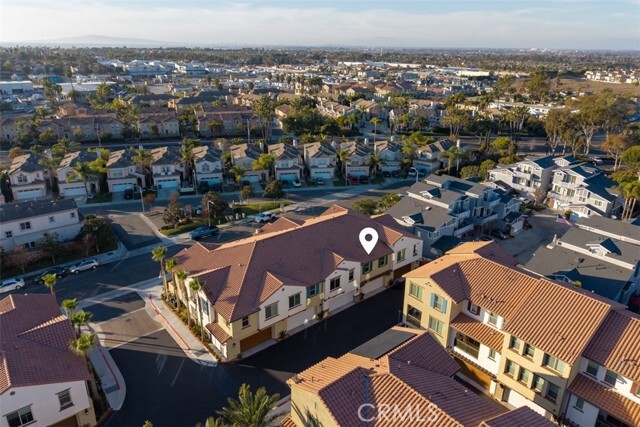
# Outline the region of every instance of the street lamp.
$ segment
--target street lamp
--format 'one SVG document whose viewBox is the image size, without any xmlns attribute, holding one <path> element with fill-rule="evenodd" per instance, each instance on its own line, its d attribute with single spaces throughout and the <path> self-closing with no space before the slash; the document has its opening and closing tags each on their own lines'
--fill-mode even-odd
<svg viewBox="0 0 640 427">
<path fill-rule="evenodd" d="M 142 188 L 139 186 L 138 188 L 140 193 L 140 197 L 142 206 L 142 211 L 144 214 L 145 210 L 144 201 L 143 197 Z"/>
<path fill-rule="evenodd" d="M 207 208 L 208 222 L 208 226 L 211 227 L 211 213 L 209 209 L 209 204 L 215 203 L 213 201 L 209 200 L 207 202 Z"/>
<path fill-rule="evenodd" d="M 419 170 L 418 172 L 417 168 L 413 167 L 412 166 L 410 170 L 412 170 L 416 172 L 416 183 L 418 182 L 419 174 Z"/>
</svg>

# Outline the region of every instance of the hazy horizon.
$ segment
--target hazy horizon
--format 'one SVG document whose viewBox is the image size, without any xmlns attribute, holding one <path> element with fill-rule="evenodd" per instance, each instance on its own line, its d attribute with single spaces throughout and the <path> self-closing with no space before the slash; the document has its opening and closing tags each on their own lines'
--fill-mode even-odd
<svg viewBox="0 0 640 427">
<path fill-rule="evenodd" d="M 368 1 L 254 0 L 239 2 L 219 0 L 185 0 L 178 5 L 167 0 L 91 0 L 87 2 L 72 0 L 62 5 L 44 0 L 23 0 L 0 6 L 0 40 L 3 45 L 20 44 L 55 44 L 58 40 L 97 37 L 141 40 L 154 46 L 183 47 L 263 47 L 267 46 L 314 47 L 440 48 L 515 49 L 640 50 L 640 0 L 597 1 L 593 0 L 543 0 L 535 3 L 500 0 L 485 1 L 473 0 L 438 2 L 411 0 L 395 1 L 391 4 L 377 0 Z M 78 40 L 77 44 L 91 45 Z"/>
</svg>

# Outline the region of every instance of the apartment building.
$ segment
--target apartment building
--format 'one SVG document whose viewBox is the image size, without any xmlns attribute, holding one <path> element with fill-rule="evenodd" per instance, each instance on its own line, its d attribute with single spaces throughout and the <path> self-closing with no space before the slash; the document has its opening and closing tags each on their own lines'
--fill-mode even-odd
<svg viewBox="0 0 640 427">
<path fill-rule="evenodd" d="M 213 346 L 227 359 L 235 359 L 247 351 L 308 326 L 386 288 L 405 272 L 418 265 L 422 251 L 420 239 L 400 229 L 389 216 L 372 218 L 334 205 L 321 216 L 303 222 L 282 218 L 264 227 L 254 236 L 221 245 L 198 243 L 178 253 L 178 268 L 188 272 L 186 296 L 179 294 L 190 306 L 194 319 L 201 319 Z M 366 227 L 377 229 L 379 241 L 368 255 L 359 243 L 359 232 Z M 202 285 L 202 290 L 195 295 L 189 288 L 188 283 L 196 277 Z M 203 312 L 198 312 L 198 299 Z"/>
<path fill-rule="evenodd" d="M 588 163 L 579 163 L 557 169 L 554 172 L 548 197 L 554 209 L 569 210 L 573 220 L 594 215 L 601 216 L 610 216 L 618 212 L 623 204 L 623 197 L 614 188 L 618 184 L 604 175 L 602 170 Z"/>
<path fill-rule="evenodd" d="M 453 378 L 460 369 L 458 365 L 432 335 L 427 332 L 396 326 L 338 358 L 329 357 L 303 371 L 287 381 L 291 391 L 291 412 L 282 423 L 282 427 L 300 427 L 313 425 L 334 426 L 354 426 L 358 425 L 411 427 L 420 425 L 441 426 L 467 426 L 490 427 L 507 426 L 552 427 L 553 423 L 526 407 L 510 411 L 497 405 L 488 398 L 477 394 Z"/>
<path fill-rule="evenodd" d="M 489 172 L 489 181 L 499 183 L 503 183 L 516 190 L 524 193 L 533 199 L 540 203 L 543 201 L 553 177 L 553 172 L 558 166 L 556 162 L 561 158 L 555 159 L 551 156 L 537 158 L 527 158 L 514 164 L 508 165 L 499 165 Z"/>
<path fill-rule="evenodd" d="M 68 342 L 76 337 L 75 330 L 68 318 L 62 314 L 54 296 L 47 294 L 17 295 L 8 296 L 0 300 L 0 333 L 2 337 L 2 362 L 0 366 L 0 376 L 4 379 L 0 384 L 0 427 L 9 427 L 30 425 L 39 426 L 73 426 L 96 425 L 95 414 L 87 383 L 92 380 L 84 358 L 73 354 L 69 348 Z"/>
<path fill-rule="evenodd" d="M 309 177 L 312 179 L 320 178 L 325 179 L 333 179 L 335 175 L 335 170 L 337 161 L 336 150 L 334 146 L 320 142 L 316 142 L 303 145 L 304 155 L 304 162 L 309 171 Z"/>
<path fill-rule="evenodd" d="M 28 153 L 23 155 L 13 158 L 10 166 L 6 172 L 9 178 L 12 193 L 15 201 L 20 201 L 47 196 L 47 189 L 46 180 L 49 176 L 49 172 L 39 165 L 40 156 L 32 153 Z"/>
<path fill-rule="evenodd" d="M 592 346 L 600 345 L 601 329 L 608 317 L 624 312 L 625 306 L 575 286 L 553 281 L 518 268 L 516 260 L 494 242 L 472 242 L 458 246 L 442 257 L 404 275 L 407 281 L 403 311 L 407 324 L 430 331 L 443 347 L 447 348 L 460 364 L 461 374 L 485 389 L 495 398 L 516 407 L 527 406 L 547 418 L 559 421 L 567 415 L 567 406 L 584 365 L 583 358 L 590 354 Z M 608 404 L 602 410 L 614 410 Z"/>
<path fill-rule="evenodd" d="M 293 144 L 277 143 L 279 144 L 270 144 L 268 147 L 269 153 L 275 157 L 275 176 L 276 180 L 286 180 L 301 179 L 304 166 L 301 154 L 298 148 L 298 142 L 294 140 Z"/>
<path fill-rule="evenodd" d="M 640 287 L 640 242 L 634 239 L 640 232 L 640 226 L 604 218 L 598 225 L 594 222 L 586 222 L 578 227 L 573 227 L 560 237 L 556 237 L 549 245 L 539 247 L 524 268 L 556 280 L 580 286 L 585 289 L 619 302 L 626 304 Z M 629 237 L 618 234 L 625 231 L 629 233 Z"/>
</svg>

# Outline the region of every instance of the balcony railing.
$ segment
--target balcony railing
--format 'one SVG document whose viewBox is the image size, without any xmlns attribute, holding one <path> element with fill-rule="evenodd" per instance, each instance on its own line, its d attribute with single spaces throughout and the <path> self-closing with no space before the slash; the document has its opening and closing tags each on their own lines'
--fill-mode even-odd
<svg viewBox="0 0 640 427">
<path fill-rule="evenodd" d="M 420 328 L 421 327 L 420 320 L 410 315 L 407 315 L 406 318 L 406 322 L 418 328 Z"/>
<path fill-rule="evenodd" d="M 478 358 L 479 352 L 479 348 L 458 340 L 457 339 L 453 347 L 458 349 L 464 353 L 476 359 Z"/>
<path fill-rule="evenodd" d="M 493 214 L 488 216 L 480 218 L 474 218 L 474 223 L 477 225 L 482 225 L 486 224 L 490 222 L 498 219 L 498 214 Z"/>
</svg>

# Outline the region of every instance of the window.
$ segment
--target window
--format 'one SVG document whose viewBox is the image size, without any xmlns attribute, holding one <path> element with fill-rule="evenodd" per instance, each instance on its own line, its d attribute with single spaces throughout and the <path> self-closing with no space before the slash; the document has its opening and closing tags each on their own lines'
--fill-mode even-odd
<svg viewBox="0 0 640 427">
<path fill-rule="evenodd" d="M 278 303 L 276 302 L 265 307 L 265 319 L 269 319 L 278 315 Z"/>
<path fill-rule="evenodd" d="M 581 398 L 576 396 L 576 400 L 574 405 L 575 406 L 573 407 L 582 412 L 583 410 L 584 404 L 584 400 Z"/>
<path fill-rule="evenodd" d="M 508 359 L 507 359 L 505 364 L 505 368 L 504 372 L 508 375 L 514 377 L 516 372 L 517 366 L 515 363 Z"/>
<path fill-rule="evenodd" d="M 521 367 L 518 376 L 518 381 L 523 383 L 526 384 L 527 384 L 529 379 L 531 375 L 531 373 L 530 371 L 526 369 Z"/>
<path fill-rule="evenodd" d="M 30 222 L 22 222 L 24 223 L 20 223 L 20 227 L 22 231 L 31 229 L 31 225 Z"/>
<path fill-rule="evenodd" d="M 617 379 L 618 375 L 615 373 L 609 370 L 607 370 L 604 378 L 604 382 L 612 386 L 615 386 Z"/>
<path fill-rule="evenodd" d="M 533 375 L 533 380 L 531 388 L 536 391 L 541 392 L 543 389 L 545 380 L 540 376 L 536 374 Z"/>
<path fill-rule="evenodd" d="M 405 260 L 406 256 L 406 249 L 403 249 L 397 252 L 397 262 L 400 262 Z"/>
<path fill-rule="evenodd" d="M 418 254 L 419 245 L 418 244 L 414 244 L 413 247 L 413 256 L 417 256 Z"/>
<path fill-rule="evenodd" d="M 210 165 L 208 163 L 204 163 L 202 166 L 201 171 L 204 172 L 209 172 L 210 170 Z"/>
<path fill-rule="evenodd" d="M 32 249 L 36 247 L 36 243 L 35 241 L 31 241 L 31 242 L 24 243 L 24 247 L 27 249 Z"/>
<path fill-rule="evenodd" d="M 535 353 L 535 348 L 533 345 L 526 343 L 524 344 L 523 355 L 530 358 L 533 358 Z"/>
<path fill-rule="evenodd" d="M 372 271 L 372 262 L 370 262 L 362 264 L 362 274 L 366 274 Z"/>
<path fill-rule="evenodd" d="M 478 315 L 480 312 L 480 307 L 470 301 L 468 303 L 468 311 L 473 314 Z"/>
<path fill-rule="evenodd" d="M 509 347 L 509 348 L 517 350 L 519 349 L 521 344 L 521 340 L 514 336 L 511 336 Z"/>
<path fill-rule="evenodd" d="M 27 406 L 6 415 L 9 427 L 18 427 L 30 423 L 34 420 L 31 410 L 31 406 Z"/>
<path fill-rule="evenodd" d="M 493 326 L 497 328 L 498 328 L 498 315 L 494 314 L 496 313 L 489 312 L 489 316 L 488 323 Z"/>
<path fill-rule="evenodd" d="M 410 295 L 419 300 L 422 301 L 422 296 L 423 288 L 420 286 L 412 282 L 410 282 Z"/>
<path fill-rule="evenodd" d="M 316 284 L 316 285 L 309 286 L 307 289 L 307 298 L 311 298 L 319 294 L 320 290 L 320 284 Z"/>
<path fill-rule="evenodd" d="M 56 222 L 55 221 L 55 217 L 54 216 L 50 216 L 49 218 L 49 222 L 52 223 Z"/>
<path fill-rule="evenodd" d="M 388 262 L 388 256 L 386 255 L 378 259 L 378 268 L 380 268 L 386 266 Z"/>
<path fill-rule="evenodd" d="M 430 316 L 429 319 L 429 329 L 439 335 L 442 335 L 443 327 L 443 322 L 440 321 Z"/>
<path fill-rule="evenodd" d="M 339 289 L 341 285 L 341 277 L 339 276 L 330 280 L 330 291 L 333 291 Z"/>
<path fill-rule="evenodd" d="M 348 278 L 349 282 L 353 282 L 355 277 L 355 269 L 350 269 Z"/>
<path fill-rule="evenodd" d="M 595 377 L 597 377 L 599 369 L 599 364 L 596 363 L 592 361 L 589 361 L 587 367 L 586 372 L 591 375 Z"/>
<path fill-rule="evenodd" d="M 496 359 L 496 351 L 492 349 L 489 349 L 489 353 L 488 358 L 491 360 L 495 361 Z"/>
<path fill-rule="evenodd" d="M 18 177 L 18 182 L 21 183 L 26 183 L 27 181 L 27 177 L 25 175 L 21 174 Z"/>
<path fill-rule="evenodd" d="M 289 309 L 291 309 L 300 305 L 301 303 L 301 293 L 297 293 L 297 294 L 289 296 Z"/>
<path fill-rule="evenodd" d="M 548 383 L 547 388 L 545 396 L 547 399 L 555 403 L 557 400 L 559 395 L 560 387 L 553 383 L 549 382 Z"/>
<path fill-rule="evenodd" d="M 557 358 L 548 354 L 545 354 L 543 360 L 543 365 L 544 365 L 556 371 L 557 372 L 562 373 L 564 370 L 564 362 Z"/>
<path fill-rule="evenodd" d="M 249 326 L 250 325 L 249 321 L 249 317 L 246 317 L 242 318 L 242 328 L 245 328 Z"/>
<path fill-rule="evenodd" d="M 443 313 L 446 313 L 446 309 L 447 303 L 446 299 L 432 292 L 431 297 L 431 307 Z"/>
<path fill-rule="evenodd" d="M 68 389 L 57 394 L 59 399 L 60 407 L 61 410 L 74 405 L 73 404 L 70 394 L 70 390 Z"/>
<path fill-rule="evenodd" d="M 5 234 L 6 238 L 12 238 L 12 231 L 6 231 Z"/>
<path fill-rule="evenodd" d="M 200 306 L 202 309 L 203 313 L 205 313 L 208 317 L 210 313 L 209 310 L 209 306 L 208 301 L 204 298 L 200 297 Z"/>
<path fill-rule="evenodd" d="M 634 384 L 633 387 L 635 388 L 632 388 L 633 394 L 639 397 L 640 397 L 640 383 L 638 384 Z"/>
<path fill-rule="evenodd" d="M 70 215 L 71 218 L 75 218 L 76 217 L 76 213 L 75 212 L 71 212 Z"/>
</svg>

